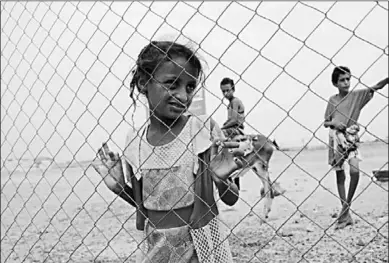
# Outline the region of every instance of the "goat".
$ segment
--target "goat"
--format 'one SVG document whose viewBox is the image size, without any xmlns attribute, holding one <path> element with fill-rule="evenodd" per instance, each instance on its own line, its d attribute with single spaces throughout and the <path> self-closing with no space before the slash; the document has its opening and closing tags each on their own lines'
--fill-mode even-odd
<svg viewBox="0 0 389 263">
<path fill-rule="evenodd" d="M 245 163 L 244 167 L 234 172 L 230 177 L 233 180 L 238 177 L 243 177 L 249 170 L 253 170 L 263 184 L 263 188 L 261 190 L 261 195 L 264 200 L 264 204 L 261 216 L 261 223 L 263 223 L 271 210 L 272 203 L 275 196 L 281 195 L 286 191 L 276 182 L 273 187 L 268 172 L 269 163 L 275 149 L 279 150 L 279 147 L 275 140 L 271 141 L 265 135 L 256 134 L 258 135 L 236 135 L 231 141 L 242 142 L 240 147 L 246 154 L 240 159 Z"/>
</svg>

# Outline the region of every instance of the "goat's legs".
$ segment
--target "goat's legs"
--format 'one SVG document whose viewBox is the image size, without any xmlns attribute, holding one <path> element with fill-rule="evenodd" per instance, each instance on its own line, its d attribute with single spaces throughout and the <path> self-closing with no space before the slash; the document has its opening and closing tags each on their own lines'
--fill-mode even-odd
<svg viewBox="0 0 389 263">
<path fill-rule="evenodd" d="M 264 196 L 261 198 L 264 198 L 263 209 L 261 215 L 261 223 L 264 222 L 271 210 L 272 204 L 274 197 L 273 189 L 272 189 L 268 171 L 265 169 L 263 164 L 259 162 L 256 162 L 253 166 L 252 168 L 253 170 L 261 181 L 263 185 L 264 189 Z"/>
</svg>

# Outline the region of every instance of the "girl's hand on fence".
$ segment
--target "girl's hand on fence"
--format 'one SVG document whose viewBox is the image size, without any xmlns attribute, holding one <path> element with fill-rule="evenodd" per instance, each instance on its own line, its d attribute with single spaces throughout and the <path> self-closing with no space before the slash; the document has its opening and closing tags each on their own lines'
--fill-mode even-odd
<svg viewBox="0 0 389 263">
<path fill-rule="evenodd" d="M 117 194 L 121 192 L 125 184 L 123 168 L 122 163 L 120 157 L 118 153 L 115 154 L 109 150 L 107 143 L 103 143 L 103 147 L 98 150 L 98 154 L 99 158 L 98 159 L 97 164 L 91 164 L 94 168 L 102 177 L 105 183 L 109 189 Z"/>
<path fill-rule="evenodd" d="M 211 161 L 208 168 L 212 171 L 212 175 L 215 183 L 219 183 L 220 180 L 225 180 L 235 171 L 243 167 L 244 163 L 241 158 L 237 158 L 244 155 L 244 151 L 239 148 L 240 144 L 239 142 L 234 142 L 228 141 L 218 140 L 214 142 L 214 143 L 211 149 Z"/>
</svg>

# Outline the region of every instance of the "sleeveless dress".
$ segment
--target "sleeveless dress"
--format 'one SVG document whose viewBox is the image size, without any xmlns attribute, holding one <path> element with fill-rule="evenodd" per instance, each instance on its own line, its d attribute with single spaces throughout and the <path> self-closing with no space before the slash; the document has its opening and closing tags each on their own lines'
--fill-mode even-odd
<svg viewBox="0 0 389 263">
<path fill-rule="evenodd" d="M 143 181 L 142 194 L 145 208 L 160 211 L 167 211 L 192 205 L 194 201 L 194 178 L 198 160 L 197 153 L 200 148 L 205 148 L 209 143 L 209 136 L 199 137 L 199 127 L 204 125 L 203 120 L 196 117 L 190 116 L 187 123 L 179 135 L 170 143 L 160 146 L 153 146 L 148 143 L 146 138 L 147 126 L 140 130 L 138 138 L 132 145 L 138 145 L 135 156 L 134 146 L 126 156 L 132 164 L 136 162 L 135 168 L 137 177 L 142 177 Z M 203 227 L 198 229 L 192 229 L 188 226 L 165 229 L 157 229 L 146 219 L 143 242 L 139 246 L 140 253 L 138 255 L 137 262 L 148 263 L 160 262 L 171 263 L 193 263 L 198 262 L 203 263 L 233 263 L 228 241 L 228 228 L 216 217 Z M 213 135 L 222 136 L 219 128 Z"/>
</svg>

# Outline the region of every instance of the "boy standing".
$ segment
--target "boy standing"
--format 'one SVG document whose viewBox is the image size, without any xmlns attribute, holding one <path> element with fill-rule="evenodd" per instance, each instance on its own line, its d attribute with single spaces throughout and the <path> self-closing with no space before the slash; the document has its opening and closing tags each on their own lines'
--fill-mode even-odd
<svg viewBox="0 0 389 263">
<path fill-rule="evenodd" d="M 381 89 L 387 84 L 389 79 L 387 78 L 379 82 L 371 88 L 349 91 L 351 74 L 350 69 L 343 66 L 339 66 L 334 69 L 332 75 L 332 83 L 339 90 L 338 94 L 331 96 L 328 102 L 325 114 L 324 128 L 330 128 L 329 145 L 329 164 L 333 167 L 336 172 L 338 193 L 340 198 L 342 207 L 341 212 L 337 220 L 337 225 L 336 229 L 341 229 L 354 223 L 349 212 L 350 206 L 359 181 L 359 165 L 360 157 L 358 153 L 358 139 L 352 131 L 359 130 L 357 122 L 362 108 L 372 99 L 374 91 Z M 350 182 L 348 194 L 346 199 L 345 182 L 344 162 L 348 161 L 350 168 Z M 353 138 L 351 141 L 344 138 Z"/>
</svg>

